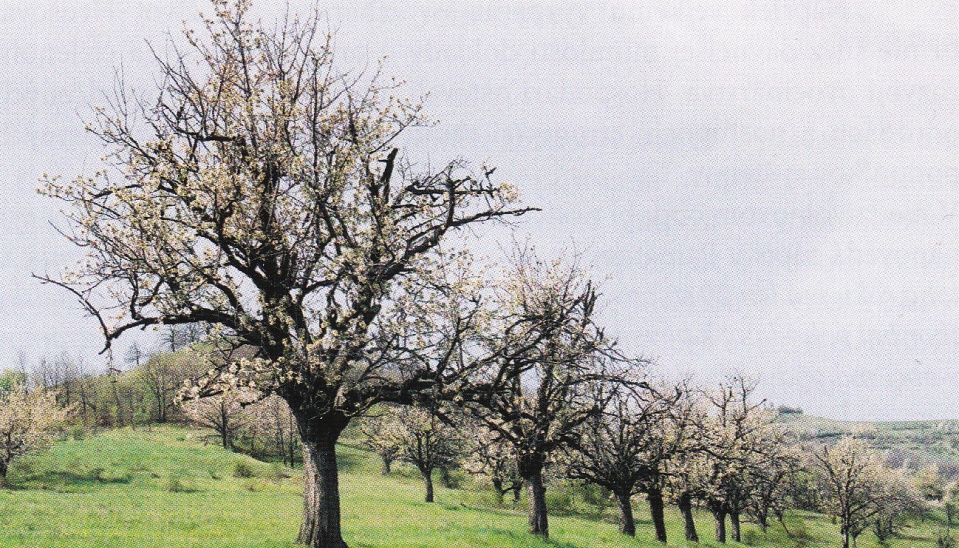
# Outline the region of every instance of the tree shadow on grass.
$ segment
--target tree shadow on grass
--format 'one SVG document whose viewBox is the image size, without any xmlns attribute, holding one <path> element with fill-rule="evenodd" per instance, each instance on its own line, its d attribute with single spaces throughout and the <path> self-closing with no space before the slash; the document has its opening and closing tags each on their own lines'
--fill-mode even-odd
<svg viewBox="0 0 959 548">
<path fill-rule="evenodd" d="M 94 468 L 87 470 L 45 470 L 38 472 L 31 472 L 7 479 L 5 487 L 14 490 L 37 489 L 47 489 L 60 490 L 64 488 L 87 487 L 103 484 L 129 484 L 133 478 L 132 473 L 128 471 L 123 473 L 109 472 L 103 468 Z"/>
</svg>

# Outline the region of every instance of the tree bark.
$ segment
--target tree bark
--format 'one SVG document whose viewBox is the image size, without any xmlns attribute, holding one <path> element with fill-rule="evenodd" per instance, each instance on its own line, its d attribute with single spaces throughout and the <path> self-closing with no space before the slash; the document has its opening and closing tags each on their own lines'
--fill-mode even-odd
<svg viewBox="0 0 959 548">
<path fill-rule="evenodd" d="M 647 491 L 647 498 L 649 503 L 651 516 L 654 526 L 657 541 L 663 543 L 667 543 L 667 536 L 664 513 L 664 504 L 662 491 L 658 489 L 651 489 Z"/>
<path fill-rule="evenodd" d="M 725 523 L 726 517 L 726 512 L 722 510 L 713 510 L 712 512 L 715 519 L 715 541 L 721 543 L 726 543 L 726 527 Z"/>
<path fill-rule="evenodd" d="M 522 485 L 523 486 L 522 482 L 516 482 L 513 486 L 513 500 L 514 504 L 519 503 L 521 496 Z"/>
<path fill-rule="evenodd" d="M 547 510 L 545 496 L 545 487 L 542 475 L 541 468 L 524 479 L 529 486 L 530 500 L 530 511 L 529 516 L 530 534 L 539 535 L 544 538 L 548 538 L 548 523 Z"/>
<path fill-rule="evenodd" d="M 620 515 L 620 532 L 625 535 L 631 536 L 635 536 L 635 522 L 632 510 L 630 492 L 615 493 Z"/>
<path fill-rule="evenodd" d="M 5 460 L 0 460 L 0 483 L 1 485 L 3 481 L 6 477 L 8 472 L 8 464 Z"/>
<path fill-rule="evenodd" d="M 335 453 L 335 443 L 348 421 L 346 417 L 335 420 L 317 420 L 311 421 L 303 419 L 299 421 L 303 448 L 305 489 L 303 519 L 297 541 L 312 548 L 348 548 L 342 537 L 340 518 L 340 501 L 338 485 L 338 471 Z"/>
<path fill-rule="evenodd" d="M 679 496 L 677 504 L 683 516 L 685 528 L 685 537 L 687 541 L 694 542 L 699 542 L 699 538 L 696 529 L 695 523 L 692 512 L 692 499 L 687 493 Z"/>
<path fill-rule="evenodd" d="M 383 476 L 387 476 L 391 474 L 391 464 L 392 460 L 384 457 L 382 459 L 382 468 L 381 473 Z"/>
<path fill-rule="evenodd" d="M 731 525 L 731 532 L 732 540 L 736 542 L 740 542 L 741 538 L 740 516 L 738 512 L 730 512 L 729 516 Z"/>
<path fill-rule="evenodd" d="M 434 502 L 434 490 L 432 478 L 432 469 L 421 469 L 421 474 L 424 482 L 425 488 L 425 502 L 430 503 Z"/>
<path fill-rule="evenodd" d="M 497 478 L 492 478 L 492 484 L 493 488 L 496 495 L 497 505 L 503 505 L 504 501 L 505 492 L 503 488 L 503 483 L 501 479 Z"/>
</svg>

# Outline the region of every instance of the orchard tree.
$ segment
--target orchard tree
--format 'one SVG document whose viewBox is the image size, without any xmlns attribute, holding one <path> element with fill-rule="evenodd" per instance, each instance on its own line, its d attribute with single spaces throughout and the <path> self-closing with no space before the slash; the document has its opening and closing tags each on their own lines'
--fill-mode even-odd
<svg viewBox="0 0 959 548">
<path fill-rule="evenodd" d="M 759 449 L 748 462 L 746 481 L 751 484 L 750 497 L 747 503 L 747 511 L 752 519 L 766 532 L 770 517 L 774 516 L 784 525 L 784 518 L 789 500 L 788 490 L 795 477 L 802 471 L 802 457 L 794 434 L 770 420 L 759 433 L 761 437 L 757 445 Z"/>
<path fill-rule="evenodd" d="M 507 493 L 512 493 L 513 504 L 519 502 L 524 479 L 518 474 L 517 459 L 512 445 L 505 441 L 494 431 L 475 425 L 469 425 L 467 429 L 466 452 L 464 456 L 463 468 L 469 473 L 485 475 L 493 488 L 498 504 L 503 504 L 504 498 Z"/>
<path fill-rule="evenodd" d="M 682 390 L 656 390 L 640 378 L 628 383 L 598 383 L 594 389 L 596 401 L 606 401 L 606 406 L 599 413 L 585 421 L 579 430 L 580 438 L 575 449 L 569 452 L 568 475 L 606 488 L 615 496 L 620 511 L 621 523 L 620 532 L 635 537 L 635 522 L 633 516 L 631 498 L 641 492 L 646 492 L 658 542 L 666 542 L 663 493 L 667 461 L 676 454 L 676 448 L 681 445 L 683 432 L 669 427 L 672 408 L 683 396 Z"/>
<path fill-rule="evenodd" d="M 24 383 L 11 383 L 8 388 L 0 390 L 0 485 L 4 484 L 11 462 L 30 451 L 43 448 L 50 443 L 57 428 L 65 423 L 69 411 L 59 406 L 53 393 L 42 388 L 29 391 Z"/>
<path fill-rule="evenodd" d="M 400 448 L 399 443 L 395 436 L 391 435 L 391 425 L 392 417 L 387 415 L 391 410 L 362 418 L 360 425 L 360 429 L 363 434 L 363 445 L 370 451 L 378 455 L 382 462 L 381 473 L 385 476 L 392 472 L 392 463 L 399 458 Z"/>
<path fill-rule="evenodd" d="M 461 444 L 456 430 L 440 421 L 435 414 L 418 407 L 404 406 L 396 411 L 394 415 L 385 421 L 386 436 L 394 440 L 399 449 L 398 453 L 399 459 L 414 465 L 421 474 L 425 488 L 425 502 L 434 502 L 433 470 L 453 466 L 460 456 Z"/>
<path fill-rule="evenodd" d="M 884 470 L 877 455 L 860 440 L 849 437 L 845 437 L 832 447 L 826 446 L 812 454 L 821 491 L 823 512 L 836 518 L 839 522 L 843 548 L 849 548 L 852 543 L 874 520 L 883 511 L 883 501 L 886 494 L 883 478 Z"/>
<path fill-rule="evenodd" d="M 503 277 L 496 300 L 497 315 L 489 324 L 484 343 L 486 352 L 478 367 L 454 391 L 465 412 L 511 446 L 517 460 L 517 471 L 529 489 L 530 508 L 529 521 L 531 533 L 548 538 L 548 520 L 545 496 L 544 471 L 554 453 L 578 442 L 578 428 L 603 408 L 604 403 L 595 399 L 590 387 L 597 382 L 615 379 L 621 364 L 613 355 L 611 344 L 595 321 L 596 289 L 583 270 L 572 264 L 539 261 L 532 249 L 517 250 L 513 262 L 514 268 Z"/>
<path fill-rule="evenodd" d="M 343 547 L 335 442 L 353 417 L 382 401 L 411 402 L 459 374 L 460 341 L 473 330 L 479 290 L 447 274 L 446 264 L 463 259 L 452 233 L 490 221 L 510 219 L 531 209 L 513 205 L 518 195 L 513 185 L 492 183 L 493 170 L 456 160 L 440 165 L 416 165 L 399 154 L 398 142 L 407 128 L 429 125 L 419 103 L 399 98 L 397 82 L 372 74 L 343 72 L 334 61 L 332 39 L 317 30 L 323 19 L 316 14 L 304 20 L 293 17 L 278 25 L 250 22 L 248 0 L 214 0 L 214 13 L 199 32 L 187 28 L 182 41 L 156 53 L 158 92 L 150 96 L 130 91 L 119 81 L 115 98 L 98 111 L 87 128 L 107 146 L 104 170 L 69 182 L 47 177 L 45 192 L 67 203 L 72 227 L 62 231 L 87 252 L 84 260 L 62 276 L 40 276 L 71 291 L 101 326 L 108 346 L 127 331 L 166 325 L 205 324 L 215 336 L 229 337 L 257 349 L 254 357 L 218 368 L 197 384 L 191 396 L 213 394 L 238 384 L 286 399 L 295 417 L 303 444 L 305 489 L 303 520 L 297 540 L 313 547 Z"/>
<path fill-rule="evenodd" d="M 184 402 L 183 407 L 186 417 L 198 426 L 212 430 L 216 435 L 225 449 L 232 450 L 235 439 L 248 422 L 248 415 L 243 405 L 253 400 L 257 397 L 251 393 L 244 397 L 240 397 L 233 391 L 227 391 L 216 395 Z"/>
</svg>

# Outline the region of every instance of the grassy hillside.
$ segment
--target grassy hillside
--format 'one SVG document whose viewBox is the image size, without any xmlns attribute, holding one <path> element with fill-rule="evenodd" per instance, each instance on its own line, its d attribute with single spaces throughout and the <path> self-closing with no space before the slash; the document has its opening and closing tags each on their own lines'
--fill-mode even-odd
<svg viewBox="0 0 959 548">
<path fill-rule="evenodd" d="M 959 421 L 953 420 L 921 421 L 887 421 L 865 422 L 843 421 L 801 414 L 782 414 L 780 419 L 808 439 L 830 440 L 849 434 L 866 440 L 875 448 L 884 454 L 895 453 L 895 466 L 905 465 L 916 469 L 925 465 L 936 464 L 941 466 L 945 475 L 950 478 L 959 475 Z"/>
<path fill-rule="evenodd" d="M 213 445 L 203 445 L 199 432 L 164 426 L 147 430 L 114 430 L 60 442 L 49 451 L 18 461 L 11 473 L 9 489 L 0 490 L 0 547 L 169 547 L 292 548 L 301 509 L 300 484 L 296 472 L 231 453 Z M 482 490 L 449 490 L 438 487 L 436 504 L 421 503 L 422 485 L 411 471 L 401 469 L 395 476 L 381 478 L 375 458 L 359 449 L 341 446 L 344 535 L 352 547 L 624 547 L 662 546 L 654 542 L 645 507 L 638 503 L 638 537 L 632 540 L 618 534 L 611 511 L 599 516 L 570 515 L 551 517 L 552 542 L 547 543 L 528 536 L 522 508 L 496 508 Z M 752 524 L 744 527 L 744 540 L 755 546 L 836 546 L 836 527 L 820 516 L 796 514 L 788 522 L 792 531 L 804 531 L 803 539 L 788 539 L 777 524 L 764 536 Z M 931 546 L 936 524 L 929 523 L 909 530 L 908 537 L 891 542 L 892 547 Z M 680 517 L 674 508 L 668 510 L 670 546 L 683 546 Z M 697 519 L 701 536 L 710 537 L 713 523 L 704 513 Z M 858 542 L 861 548 L 877 546 L 868 533 Z M 253 477 L 233 477 L 238 467 L 252 473 Z M 698 546 L 715 546 L 708 541 Z"/>
</svg>

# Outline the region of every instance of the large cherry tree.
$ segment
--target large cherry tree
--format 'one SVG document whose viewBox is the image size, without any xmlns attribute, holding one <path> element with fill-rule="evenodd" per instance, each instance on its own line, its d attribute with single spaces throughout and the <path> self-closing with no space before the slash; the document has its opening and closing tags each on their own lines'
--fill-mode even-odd
<svg viewBox="0 0 959 548">
<path fill-rule="evenodd" d="M 530 209 L 517 206 L 514 186 L 491 182 L 491 170 L 456 160 L 437 166 L 416 166 L 399 153 L 399 140 L 407 128 L 429 125 L 418 103 L 399 98 L 396 82 L 373 74 L 342 72 L 334 61 L 331 37 L 318 31 L 318 15 L 266 25 L 251 21 L 248 0 L 214 0 L 214 13 L 199 30 L 186 29 L 181 40 L 156 53 L 158 91 L 153 95 L 132 92 L 120 82 L 111 102 L 98 110 L 88 129 L 105 143 L 107 151 L 102 171 L 70 181 L 48 178 L 44 192 L 65 202 L 71 226 L 63 232 L 87 253 L 69 272 L 40 278 L 73 292 L 101 327 L 108 346 L 127 331 L 155 326 L 198 323 L 211 326 L 214 336 L 255 350 L 254 355 L 221 363 L 195 385 L 192 396 L 202 396 L 238 386 L 285 398 L 295 416 L 305 452 L 305 504 L 299 541 L 314 547 L 343 547 L 334 443 L 349 421 L 380 401 L 411 402 L 463 371 L 463 342 L 478 322 L 481 288 L 473 284 L 468 258 L 450 237 L 456 230 L 520 215 Z"/>
</svg>

